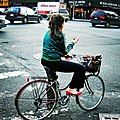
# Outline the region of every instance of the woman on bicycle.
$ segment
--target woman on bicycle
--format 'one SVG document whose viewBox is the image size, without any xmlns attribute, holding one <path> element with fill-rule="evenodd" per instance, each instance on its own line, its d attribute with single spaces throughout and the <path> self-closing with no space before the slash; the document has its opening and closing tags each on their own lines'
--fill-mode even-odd
<svg viewBox="0 0 120 120">
<path fill-rule="evenodd" d="M 52 16 L 49 22 L 49 26 L 50 30 L 47 31 L 44 37 L 43 42 L 43 49 L 42 54 L 41 63 L 44 67 L 46 70 L 48 78 L 49 78 L 50 74 L 54 80 L 58 78 L 57 77 L 56 72 L 74 72 L 73 76 L 68 88 L 66 90 L 66 94 L 69 95 L 80 95 L 82 92 L 80 88 L 83 88 L 84 84 L 86 68 L 83 65 L 68 61 L 65 61 L 61 59 L 61 57 L 65 57 L 79 39 L 80 38 L 74 39 L 66 48 L 65 43 L 65 36 L 62 31 L 63 30 L 64 20 L 63 16 L 62 16 L 58 14 Z M 49 68 L 50 71 L 48 71 L 48 69 L 45 68 Z M 78 92 L 77 89 L 80 89 Z M 50 72 L 51 70 L 51 74 Z"/>
</svg>

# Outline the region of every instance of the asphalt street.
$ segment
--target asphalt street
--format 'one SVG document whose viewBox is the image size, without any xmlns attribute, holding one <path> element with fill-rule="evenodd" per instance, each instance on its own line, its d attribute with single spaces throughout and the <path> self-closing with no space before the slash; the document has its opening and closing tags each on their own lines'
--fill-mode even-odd
<svg viewBox="0 0 120 120">
<path fill-rule="evenodd" d="M 46 76 L 44 69 L 40 63 L 40 59 L 42 47 L 42 42 L 43 36 L 45 32 L 48 28 L 48 21 L 44 20 L 40 24 L 34 23 L 24 24 L 17 22 L 14 24 L 8 24 L 6 28 L 0 30 L 0 120 L 22 120 L 18 115 L 14 103 L 15 97 L 18 90 L 22 85 L 26 83 L 25 78 L 30 75 L 38 76 Z M 98 113 L 104 113 L 112 115 L 116 114 L 120 115 L 120 82 L 119 84 L 120 78 L 120 66 L 119 62 L 120 58 L 120 30 L 116 27 L 105 28 L 102 26 L 98 26 L 94 28 L 90 25 L 89 21 L 77 20 L 79 21 L 73 21 L 68 21 L 64 26 L 64 30 L 67 39 L 66 44 L 70 42 L 71 39 L 79 35 L 81 36 L 79 41 L 71 52 L 76 54 L 79 56 L 82 54 L 102 54 L 102 63 L 100 75 L 103 79 L 105 84 L 106 89 L 104 98 L 101 104 L 95 110 L 87 112 L 81 109 L 75 102 L 74 96 L 72 97 L 68 106 L 68 111 L 65 110 L 61 112 L 59 107 L 59 115 L 53 115 L 46 120 L 62 120 L 60 119 L 67 120 L 98 120 Z M 61 85 L 65 85 L 71 78 L 72 73 L 67 75 L 67 80 L 59 81 Z M 63 77 L 64 74 L 60 74 L 58 73 L 60 77 L 59 78 Z M 112 120 L 110 118 L 106 120 Z M 105 120 L 107 119 L 100 119 Z"/>
</svg>

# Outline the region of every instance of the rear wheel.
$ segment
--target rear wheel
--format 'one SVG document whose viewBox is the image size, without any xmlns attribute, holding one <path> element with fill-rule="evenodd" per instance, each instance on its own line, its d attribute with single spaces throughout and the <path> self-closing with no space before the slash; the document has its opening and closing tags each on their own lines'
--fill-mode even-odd
<svg viewBox="0 0 120 120">
<path fill-rule="evenodd" d="M 41 18 L 39 16 L 37 22 L 40 23 L 41 22 Z"/>
<path fill-rule="evenodd" d="M 110 27 L 110 23 L 108 21 L 105 25 L 106 28 Z"/>
<path fill-rule="evenodd" d="M 65 19 L 65 23 L 66 22 L 69 20 Z"/>
<path fill-rule="evenodd" d="M 28 23 L 28 19 L 29 18 L 25 17 L 22 22 L 25 24 Z"/>
<path fill-rule="evenodd" d="M 13 24 L 14 22 L 14 20 L 10 20 L 10 23 Z"/>
<path fill-rule="evenodd" d="M 94 23 L 92 23 L 92 27 L 95 27 L 96 24 Z"/>
<path fill-rule="evenodd" d="M 47 17 L 47 21 L 51 20 L 49 19 L 51 18 Z"/>
<path fill-rule="evenodd" d="M 88 75 L 85 81 L 85 85 L 84 87 L 83 94 L 80 96 L 76 96 L 76 101 L 80 108 L 82 108 L 84 110 L 89 111 L 95 109 L 101 102 L 104 96 L 105 88 L 104 83 L 101 77 L 100 77 L 96 75 L 90 74 L 92 75 Z"/>
<path fill-rule="evenodd" d="M 54 109 L 57 103 L 57 95 L 53 87 L 49 84 L 50 83 L 44 80 L 35 80 L 30 82 L 29 82 L 20 89 L 17 94 L 15 99 L 15 103 L 16 109 L 18 113 L 23 119 L 28 120 L 41 120 L 45 118 L 49 115 L 51 114 L 51 113 Z M 53 95 L 54 92 L 54 97 L 51 97 L 51 91 Z"/>
</svg>

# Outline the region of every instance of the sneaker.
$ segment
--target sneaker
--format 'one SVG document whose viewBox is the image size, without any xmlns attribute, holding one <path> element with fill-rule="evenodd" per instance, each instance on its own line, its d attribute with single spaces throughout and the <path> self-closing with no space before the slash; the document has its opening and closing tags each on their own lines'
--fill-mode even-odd
<svg viewBox="0 0 120 120">
<path fill-rule="evenodd" d="M 80 88 L 79 91 L 80 92 L 82 93 L 84 89 L 85 88 Z"/>
<path fill-rule="evenodd" d="M 75 89 L 67 88 L 66 91 L 66 95 L 75 95 L 75 96 L 83 94 L 82 93 L 80 90 L 79 92 Z"/>
</svg>

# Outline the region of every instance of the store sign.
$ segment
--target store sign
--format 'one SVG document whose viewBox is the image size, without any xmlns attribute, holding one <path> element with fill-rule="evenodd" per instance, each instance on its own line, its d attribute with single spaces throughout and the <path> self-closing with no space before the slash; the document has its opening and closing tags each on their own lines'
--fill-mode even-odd
<svg viewBox="0 0 120 120">
<path fill-rule="evenodd" d="M 113 3 L 107 2 L 100 2 L 100 5 L 107 7 L 109 6 L 110 7 L 120 8 L 120 4 Z"/>
<path fill-rule="evenodd" d="M 80 0 L 82 1 L 75 1 L 75 6 L 85 6 L 86 5 L 86 1 L 84 0 Z M 69 1 L 69 2 L 72 6 L 74 3 L 74 1 Z"/>
<path fill-rule="evenodd" d="M 76 3 L 85 4 L 85 1 L 79 1 Z"/>
</svg>

